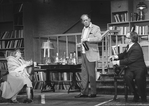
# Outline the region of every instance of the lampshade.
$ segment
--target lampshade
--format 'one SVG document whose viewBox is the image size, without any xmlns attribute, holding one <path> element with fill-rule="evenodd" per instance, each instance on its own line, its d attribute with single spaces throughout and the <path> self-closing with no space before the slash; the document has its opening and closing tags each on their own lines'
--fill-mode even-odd
<svg viewBox="0 0 149 106">
<path fill-rule="evenodd" d="M 148 7 L 147 6 L 144 2 L 139 2 L 139 3 L 136 7 L 137 9 L 142 10 Z"/>
<path fill-rule="evenodd" d="M 42 48 L 45 49 L 54 49 L 53 43 L 49 40 L 47 40 L 47 41 L 42 43 Z"/>
</svg>

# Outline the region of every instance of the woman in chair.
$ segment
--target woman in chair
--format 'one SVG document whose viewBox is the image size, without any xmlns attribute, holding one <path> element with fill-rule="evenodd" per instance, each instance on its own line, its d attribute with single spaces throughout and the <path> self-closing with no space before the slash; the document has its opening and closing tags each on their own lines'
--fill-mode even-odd
<svg viewBox="0 0 149 106">
<path fill-rule="evenodd" d="M 26 88 L 27 98 L 23 101 L 26 103 L 30 103 L 32 102 L 31 95 L 32 82 L 31 81 L 29 78 L 30 75 L 28 74 L 27 69 L 28 66 L 32 65 L 32 61 L 26 61 L 22 58 L 21 51 L 18 49 L 16 49 L 11 55 L 6 58 L 7 60 L 8 70 L 9 74 L 7 76 L 7 81 L 5 81 L 1 84 L 2 96 L 2 97 L 6 99 L 10 99 L 12 101 L 10 102 L 16 103 L 18 102 L 16 98 L 17 98 L 17 96 L 21 89 L 25 86 Z"/>
</svg>

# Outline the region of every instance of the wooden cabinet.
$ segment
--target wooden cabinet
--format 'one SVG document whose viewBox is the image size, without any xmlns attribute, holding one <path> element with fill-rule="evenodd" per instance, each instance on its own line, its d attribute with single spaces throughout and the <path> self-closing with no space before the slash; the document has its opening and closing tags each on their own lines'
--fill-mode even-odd
<svg viewBox="0 0 149 106">
<path fill-rule="evenodd" d="M 130 5 L 132 1 L 133 0 L 112 0 L 111 3 L 111 22 L 126 22 L 130 21 L 130 15 L 132 11 L 132 7 L 131 9 Z"/>
<path fill-rule="evenodd" d="M 16 2 L 15 0 L 12 0 L 12 2 L 3 2 L 2 0 L 0 11 L 1 18 L 0 19 L 0 51 L 6 54 L 7 56 L 7 52 L 11 50 L 13 50 L 17 48 L 21 49 L 22 53 L 23 53 L 23 57 L 26 59 L 30 59 L 33 57 L 32 54 L 32 43 L 33 29 L 32 25 L 33 21 L 31 21 L 32 19 L 32 12 L 31 10 L 32 4 L 28 2 L 24 2 L 21 0 Z M 27 10 L 30 9 L 30 11 Z M 30 18 L 27 18 L 28 17 Z"/>
<path fill-rule="evenodd" d="M 111 11 L 114 12 L 128 11 L 128 1 L 124 0 L 113 0 L 111 3 Z"/>
</svg>

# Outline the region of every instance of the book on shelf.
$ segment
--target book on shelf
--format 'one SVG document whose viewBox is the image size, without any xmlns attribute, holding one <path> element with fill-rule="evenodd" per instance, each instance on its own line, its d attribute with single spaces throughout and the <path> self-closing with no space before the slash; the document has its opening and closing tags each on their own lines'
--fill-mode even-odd
<svg viewBox="0 0 149 106">
<path fill-rule="evenodd" d="M 11 55 L 12 51 L 10 50 L 6 50 L 5 53 L 5 57 L 7 57 Z"/>
<path fill-rule="evenodd" d="M 64 79 L 63 77 L 64 81 L 66 81 L 68 80 L 67 76 L 67 72 L 64 72 L 63 75 Z"/>
<path fill-rule="evenodd" d="M 4 52 L 0 52 L 0 58 L 4 58 L 5 57 L 5 53 Z"/>
<path fill-rule="evenodd" d="M 23 38 L 23 30 L 14 30 L 14 37 L 12 38 Z"/>
<path fill-rule="evenodd" d="M 116 14 L 117 20 L 119 22 L 121 22 L 119 15 L 120 14 Z"/>
<path fill-rule="evenodd" d="M 124 14 L 119 15 L 121 16 L 121 22 L 125 22 Z"/>
<path fill-rule="evenodd" d="M 0 33 L 0 38 L 3 39 L 17 38 L 23 38 L 23 29 L 19 29 L 21 30 L 8 31 L 4 31 Z"/>
<path fill-rule="evenodd" d="M 77 71 L 76 76 L 77 81 L 81 81 L 81 77 L 80 72 L 79 74 Z"/>
<path fill-rule="evenodd" d="M 119 27 L 115 26 L 110 26 L 109 29 L 112 30 L 119 30 L 118 35 L 126 35 L 129 31 L 129 27 L 127 26 L 117 26 Z"/>
<path fill-rule="evenodd" d="M 14 48 L 18 48 L 17 47 L 18 40 L 15 40 L 14 43 Z"/>
<path fill-rule="evenodd" d="M 1 71 L 7 71 L 8 67 L 7 69 L 7 62 L 5 61 L 0 61 L 0 67 Z"/>
<path fill-rule="evenodd" d="M 43 72 L 38 72 L 39 80 L 40 81 L 46 81 L 46 74 Z"/>
<path fill-rule="evenodd" d="M 23 3 L 21 3 L 19 7 L 19 12 L 21 12 L 23 8 Z"/>
<path fill-rule="evenodd" d="M 39 79 L 38 72 L 34 72 L 34 80 L 35 82 L 39 81 Z"/>
<path fill-rule="evenodd" d="M 35 89 L 37 84 L 38 83 L 34 81 L 33 84 L 33 89 Z"/>
<path fill-rule="evenodd" d="M 124 20 L 125 22 L 128 21 L 128 13 L 124 13 Z"/>
<path fill-rule="evenodd" d="M 118 20 L 115 14 L 114 16 L 115 22 L 118 22 Z"/>
<path fill-rule="evenodd" d="M 3 34 L 1 39 L 5 39 L 8 33 L 8 31 L 5 31 Z"/>
<path fill-rule="evenodd" d="M 113 15 L 115 22 L 127 22 L 128 20 L 128 13 L 115 13 L 117 14 L 113 14 Z"/>
<path fill-rule="evenodd" d="M 139 34 L 140 35 L 148 35 L 149 30 L 149 26 L 148 25 L 140 26 L 136 25 L 135 28 L 135 32 Z"/>
</svg>

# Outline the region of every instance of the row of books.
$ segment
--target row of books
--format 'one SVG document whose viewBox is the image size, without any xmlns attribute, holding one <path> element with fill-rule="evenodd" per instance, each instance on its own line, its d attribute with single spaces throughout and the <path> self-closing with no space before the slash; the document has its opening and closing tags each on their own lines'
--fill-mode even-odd
<svg viewBox="0 0 149 106">
<path fill-rule="evenodd" d="M 70 86 L 70 84 L 60 83 L 55 85 L 55 90 L 68 90 Z"/>
<path fill-rule="evenodd" d="M 115 22 L 128 22 L 128 13 L 116 13 L 118 14 L 113 14 L 113 16 L 115 20 Z"/>
<path fill-rule="evenodd" d="M 23 38 L 23 30 L 16 30 L 12 31 L 4 31 L 0 32 L 0 39 L 4 39 L 15 38 Z"/>
<path fill-rule="evenodd" d="M 149 26 L 148 25 L 142 26 L 140 26 L 136 25 L 135 28 L 135 32 L 136 32 L 140 35 L 148 35 L 149 33 Z"/>
<path fill-rule="evenodd" d="M 6 61 L 1 61 L 0 64 L 0 68 L 1 72 L 3 69 L 4 71 L 8 70 L 7 63 Z"/>
<path fill-rule="evenodd" d="M 126 35 L 130 30 L 128 26 L 110 26 L 109 29 L 112 30 L 119 30 L 118 35 Z"/>
<path fill-rule="evenodd" d="M 49 79 L 50 78 L 51 81 L 71 81 L 73 76 L 72 77 L 72 73 L 66 72 L 62 73 L 50 73 L 49 77 L 50 75 Z M 46 73 L 42 72 L 34 72 L 34 81 L 46 81 L 47 80 L 46 77 Z M 81 77 L 79 73 L 76 73 L 76 79 L 79 80 L 81 79 Z"/>
<path fill-rule="evenodd" d="M 9 40 L 5 41 L 0 41 L 0 49 L 4 49 L 15 48 L 19 48 L 24 47 L 23 39 L 19 39 L 21 40 L 15 40 L 7 41 Z"/>
<path fill-rule="evenodd" d="M 43 81 L 38 81 L 33 83 L 33 88 L 36 89 L 40 90 L 44 90 L 43 87 L 45 87 L 46 92 L 47 90 L 51 90 L 50 86 L 46 85 L 48 86 L 45 86 L 45 82 Z M 70 86 L 70 84 L 66 83 L 68 84 L 64 83 L 57 83 L 54 85 L 54 89 L 57 90 L 68 90 Z"/>
<path fill-rule="evenodd" d="M 33 79 L 34 80 L 33 84 L 33 88 L 36 89 L 42 89 L 43 85 L 44 86 L 46 79 L 46 73 L 42 72 L 34 72 Z"/>
<path fill-rule="evenodd" d="M 56 90 L 58 90 L 63 89 L 68 90 L 70 86 L 70 82 L 72 81 L 72 73 L 68 73 L 64 72 L 65 73 L 50 73 L 49 77 L 51 82 L 55 84 L 55 86 L 54 86 Z M 47 81 L 46 74 L 47 73 L 41 72 L 34 72 L 33 78 L 34 80 L 34 84 L 33 82 L 34 89 L 42 89 L 45 84 L 45 81 Z M 76 73 L 76 80 L 78 81 L 82 80 L 81 79 L 80 73 Z M 46 91 L 48 89 L 47 87 Z"/>
<path fill-rule="evenodd" d="M 45 83 L 46 82 L 40 81 L 35 81 L 37 82 L 33 82 L 33 89 L 40 89 L 40 91 L 43 87 Z"/>
<path fill-rule="evenodd" d="M 66 72 L 62 73 L 50 73 L 50 80 L 53 81 L 72 81 L 73 75 L 74 74 L 69 72 Z M 76 73 L 75 76 L 76 76 L 76 80 L 80 81 L 81 79 L 80 73 Z"/>
<path fill-rule="evenodd" d="M 22 12 L 23 8 L 23 3 L 17 3 L 15 6 L 14 12 L 15 10 L 16 14 L 18 12 Z"/>
<path fill-rule="evenodd" d="M 42 72 L 34 72 L 34 76 L 33 74 L 34 78 L 35 83 L 36 82 L 41 81 L 46 81 L 46 73 Z"/>
<path fill-rule="evenodd" d="M 136 32 L 140 35 L 148 35 L 149 33 L 149 26 L 147 25 L 142 26 L 134 25 L 136 26 L 132 27 L 131 32 L 134 28 L 135 33 Z M 118 35 L 126 35 L 130 30 L 128 26 L 110 26 L 109 29 L 112 30 L 119 30 Z"/>
<path fill-rule="evenodd" d="M 50 73 L 50 80 L 53 81 L 65 81 L 72 80 L 72 73 L 68 73 L 64 72 L 65 73 Z"/>
</svg>

